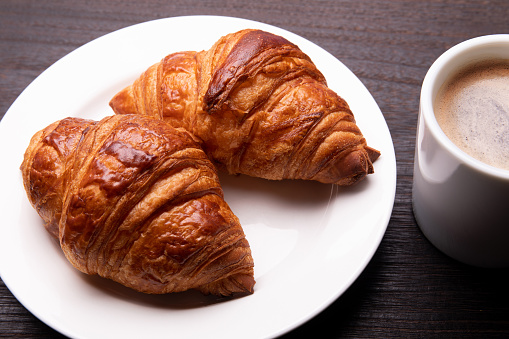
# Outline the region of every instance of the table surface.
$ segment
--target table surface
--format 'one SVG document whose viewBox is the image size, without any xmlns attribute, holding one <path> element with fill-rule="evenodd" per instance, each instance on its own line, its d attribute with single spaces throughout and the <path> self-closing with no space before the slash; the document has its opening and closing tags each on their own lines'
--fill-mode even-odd
<svg viewBox="0 0 509 339">
<path fill-rule="evenodd" d="M 159 18 L 202 14 L 238 17 L 264 22 L 293 32 L 317 44 L 338 58 L 358 76 L 372 94 L 383 112 L 393 138 L 397 161 L 397 187 L 393 212 L 385 235 L 376 253 L 364 271 L 348 290 L 326 309 L 308 322 L 283 336 L 289 338 L 325 333 L 325 337 L 353 337 L 360 338 L 417 337 L 484 338 L 509 336 L 508 270 L 480 269 L 467 266 L 448 258 L 431 245 L 419 230 L 412 212 L 411 197 L 415 140 L 420 88 L 426 72 L 436 58 L 446 50 L 461 41 L 481 35 L 509 32 L 509 1 L 434 0 L 430 1 L 376 0 L 309 1 L 257 0 L 172 1 L 154 0 L 138 1 L 112 0 L 71 1 L 1 0 L 0 5 L 0 117 L 2 117 L 25 87 L 54 62 L 78 47 L 102 35 L 134 24 Z M 62 337 L 27 311 L 0 280 L 0 337 L 39 338 Z"/>
</svg>

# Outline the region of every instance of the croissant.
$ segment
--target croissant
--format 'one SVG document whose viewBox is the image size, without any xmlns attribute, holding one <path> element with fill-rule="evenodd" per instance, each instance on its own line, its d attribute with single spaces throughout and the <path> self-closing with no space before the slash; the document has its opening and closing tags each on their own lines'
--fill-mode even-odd
<svg viewBox="0 0 509 339">
<path fill-rule="evenodd" d="M 289 179 L 302 179 L 342 185 L 351 185 L 374 171 L 372 163 L 379 157 L 380 152 L 368 146 L 346 101 L 329 88 L 324 77 L 308 56 L 295 45 L 281 37 L 264 31 L 247 29 L 221 37 L 209 50 L 200 52 L 188 51 L 171 54 L 147 69 L 138 79 L 115 95 L 110 101 L 110 105 L 116 114 L 140 114 L 159 118 L 176 127 L 182 127 L 194 134 L 201 142 L 208 156 L 221 169 L 231 174 L 242 174 L 274 180 Z"/>
<path fill-rule="evenodd" d="M 65 255 L 72 265 L 82 272 L 108 278 L 141 292 L 159 294 L 196 289 L 205 294 L 224 296 L 254 293 L 253 260 L 248 242 L 237 218 L 224 200 L 216 170 L 193 136 L 185 130 L 174 128 L 160 120 L 132 115 L 114 115 L 97 122 L 78 118 L 68 118 L 55 122 L 34 135 L 26 151 L 21 168 L 24 186 L 30 202 L 42 218 L 47 229 L 58 240 Z"/>
</svg>

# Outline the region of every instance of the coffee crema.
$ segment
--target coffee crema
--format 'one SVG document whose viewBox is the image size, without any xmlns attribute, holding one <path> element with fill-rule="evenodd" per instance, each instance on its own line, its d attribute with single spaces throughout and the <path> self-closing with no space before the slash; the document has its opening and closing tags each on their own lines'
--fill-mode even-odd
<svg viewBox="0 0 509 339">
<path fill-rule="evenodd" d="M 435 116 L 441 128 L 448 138 L 467 154 L 491 166 L 509 170 L 509 60 L 496 60 L 492 61 L 474 64 L 461 71 L 444 84 L 440 89 L 434 103 Z"/>
</svg>

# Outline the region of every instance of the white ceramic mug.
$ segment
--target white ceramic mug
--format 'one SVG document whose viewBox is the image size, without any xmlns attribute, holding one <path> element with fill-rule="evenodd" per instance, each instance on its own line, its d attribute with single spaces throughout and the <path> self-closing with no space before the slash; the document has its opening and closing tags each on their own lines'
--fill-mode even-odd
<svg viewBox="0 0 509 339">
<path fill-rule="evenodd" d="M 442 84 L 461 69 L 472 63 L 493 59 L 509 59 L 509 34 L 500 34 L 480 37 L 465 41 L 453 47 L 440 56 L 430 68 L 423 82 L 421 93 L 414 165 L 413 198 L 414 215 L 421 230 L 431 243 L 447 255 L 464 263 L 481 267 L 509 267 L 509 171 L 486 165 L 463 152 L 444 134 L 434 115 L 433 103 Z"/>
</svg>

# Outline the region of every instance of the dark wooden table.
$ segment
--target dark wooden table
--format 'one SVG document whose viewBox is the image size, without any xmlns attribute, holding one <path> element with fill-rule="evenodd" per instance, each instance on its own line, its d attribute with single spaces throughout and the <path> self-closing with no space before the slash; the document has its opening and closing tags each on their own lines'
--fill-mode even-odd
<svg viewBox="0 0 509 339">
<path fill-rule="evenodd" d="M 367 87 L 379 105 L 390 128 L 396 152 L 398 176 L 396 198 L 392 216 L 382 243 L 366 269 L 352 286 L 333 304 L 313 319 L 283 337 L 316 337 L 317 332 L 325 334 L 320 337 L 389 338 L 393 337 L 412 338 L 416 337 L 479 338 L 509 337 L 509 283 L 507 270 L 487 270 L 466 266 L 444 256 L 425 239 L 416 224 L 411 210 L 411 193 L 415 136 L 421 83 L 432 62 L 448 48 L 466 39 L 486 34 L 509 33 L 509 1 L 434 0 L 430 1 L 377 0 L 365 1 L 351 0 L 335 1 L 231 0 L 184 1 L 150 0 L 143 1 L 107 0 L 72 1 L 2 0 L 0 4 L 0 118 L 23 89 L 51 64 L 78 47 L 109 32 L 134 24 L 158 18 L 187 15 L 204 14 L 240 17 L 275 25 L 302 36 L 327 50 L 349 67 Z M 0 280 L 0 337 L 37 338 L 53 338 L 61 336 L 32 315 L 21 305 Z"/>
</svg>

